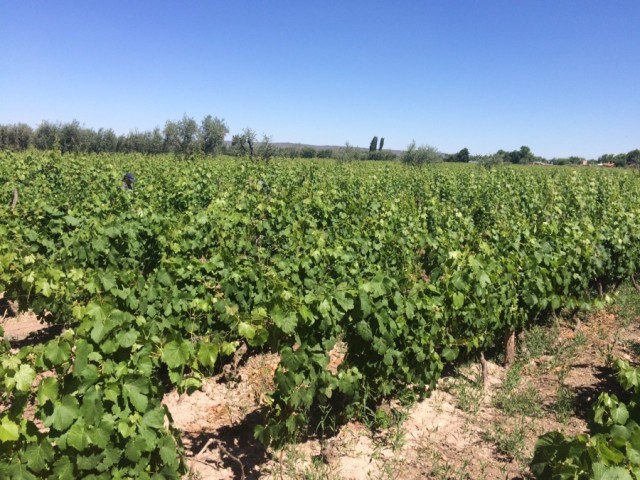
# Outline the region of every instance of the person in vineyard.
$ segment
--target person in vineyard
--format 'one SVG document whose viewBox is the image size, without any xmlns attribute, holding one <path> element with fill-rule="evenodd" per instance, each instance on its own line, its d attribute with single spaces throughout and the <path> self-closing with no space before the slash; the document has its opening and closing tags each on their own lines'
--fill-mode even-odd
<svg viewBox="0 0 640 480">
<path fill-rule="evenodd" d="M 268 184 L 262 179 L 260 179 L 259 181 L 258 179 L 258 184 L 262 189 L 263 193 L 267 194 L 270 192 L 270 188 Z"/>
<path fill-rule="evenodd" d="M 124 175 L 123 180 L 123 182 L 122 189 L 130 191 L 133 190 L 133 185 L 135 181 L 135 178 L 133 174 L 129 172 L 128 172 Z"/>
</svg>

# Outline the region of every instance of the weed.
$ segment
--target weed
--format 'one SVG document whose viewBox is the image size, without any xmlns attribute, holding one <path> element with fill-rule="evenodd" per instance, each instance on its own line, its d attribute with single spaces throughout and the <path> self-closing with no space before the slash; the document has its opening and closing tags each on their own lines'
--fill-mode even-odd
<svg viewBox="0 0 640 480">
<path fill-rule="evenodd" d="M 560 384 L 558 387 L 556 394 L 556 400 L 552 407 L 552 408 L 557 420 L 561 423 L 566 423 L 571 416 L 573 415 L 575 398 L 574 392 L 567 386 Z"/>
<path fill-rule="evenodd" d="M 607 336 L 603 338 L 601 344 L 597 347 L 599 352 L 602 357 L 606 367 L 608 368 L 612 368 L 614 364 L 615 360 L 615 350 L 616 346 L 620 343 L 621 339 L 621 330 L 616 330 L 613 340 Z M 598 333 L 601 331 L 599 329 Z"/>
<path fill-rule="evenodd" d="M 511 392 L 517 388 L 521 381 L 522 363 L 516 362 L 507 370 L 505 379 L 502 385 L 501 390 L 505 390 L 507 392 Z"/>
<path fill-rule="evenodd" d="M 301 473 L 301 475 L 297 475 L 306 480 L 329 480 L 337 477 L 332 476 L 330 469 L 321 459 L 314 458 L 309 466 L 305 467 Z"/>
<path fill-rule="evenodd" d="M 523 389 L 518 388 L 521 381 L 521 375 L 522 365 L 516 362 L 507 372 L 504 382 L 494 398 L 494 405 L 508 415 L 514 415 L 518 414 L 530 417 L 540 417 L 543 415 L 541 395 L 535 387 L 530 385 Z"/>
<path fill-rule="evenodd" d="M 432 455 L 431 464 L 431 468 L 430 477 L 436 479 L 448 479 L 452 477 L 454 470 L 453 466 L 448 461 L 444 460 L 441 454 L 434 451 Z"/>
<path fill-rule="evenodd" d="M 626 327 L 640 316 L 640 296 L 632 283 L 628 281 L 621 285 L 619 289 L 616 293 L 616 298 L 614 310 L 623 327 Z"/>
<path fill-rule="evenodd" d="M 472 380 L 462 375 L 457 377 L 449 384 L 449 392 L 456 397 L 457 403 L 460 409 L 467 413 L 476 414 L 479 410 L 483 395 L 483 387 L 481 383 L 478 379 Z"/>
<path fill-rule="evenodd" d="M 538 418 L 542 417 L 544 413 L 542 407 L 542 398 L 539 392 L 534 386 L 531 385 L 521 390 L 513 390 L 509 392 L 500 391 L 494 400 L 496 407 L 501 409 L 506 415 L 514 415 L 519 414 L 528 417 L 533 417 Z"/>
<path fill-rule="evenodd" d="M 488 439 L 494 443 L 500 452 L 521 463 L 525 461 L 525 447 L 526 429 L 521 419 L 513 428 L 509 428 L 498 422 L 493 422 L 492 431 L 488 433 Z"/>
<path fill-rule="evenodd" d="M 550 327 L 534 326 L 523 334 L 523 341 L 520 347 L 520 355 L 523 360 L 527 361 L 531 359 L 536 358 L 551 352 L 555 344 L 557 337 L 557 327 Z"/>
<path fill-rule="evenodd" d="M 384 443 L 390 447 L 394 451 L 399 451 L 405 443 L 405 432 L 402 426 L 408 415 L 408 412 L 403 408 L 390 408 L 381 408 L 377 410 L 376 415 L 377 418 L 384 418 L 384 423 L 379 427 L 382 429 L 381 436 Z"/>
<path fill-rule="evenodd" d="M 574 336 L 573 340 L 573 344 L 577 347 L 581 347 L 585 345 L 587 340 L 586 336 L 582 330 L 577 330 L 577 331 Z"/>
</svg>

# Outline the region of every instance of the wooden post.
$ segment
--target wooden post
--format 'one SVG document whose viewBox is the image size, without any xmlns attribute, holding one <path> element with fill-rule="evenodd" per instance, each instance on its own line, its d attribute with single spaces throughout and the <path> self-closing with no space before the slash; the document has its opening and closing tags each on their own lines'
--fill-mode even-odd
<svg viewBox="0 0 640 480">
<path fill-rule="evenodd" d="M 515 359 L 515 332 L 513 331 L 506 335 L 505 342 L 505 367 L 509 367 L 513 363 Z"/>
<path fill-rule="evenodd" d="M 488 388 L 489 373 L 488 372 L 488 365 L 483 352 L 480 353 L 480 358 L 482 374 L 483 389 L 485 393 Z"/>
<path fill-rule="evenodd" d="M 18 202 L 18 192 L 17 187 L 14 187 L 13 192 L 13 198 L 11 206 L 11 209 L 14 210 Z"/>
</svg>

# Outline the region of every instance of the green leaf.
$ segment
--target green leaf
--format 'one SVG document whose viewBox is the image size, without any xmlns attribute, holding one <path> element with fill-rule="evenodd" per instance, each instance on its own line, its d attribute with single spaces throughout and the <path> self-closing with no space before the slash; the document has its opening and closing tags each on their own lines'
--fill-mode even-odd
<svg viewBox="0 0 640 480">
<path fill-rule="evenodd" d="M 42 278 L 37 280 L 36 279 L 35 286 L 36 293 L 40 293 L 44 296 L 46 297 L 50 297 L 52 293 L 52 290 L 51 285 L 47 279 Z"/>
<path fill-rule="evenodd" d="M 109 313 L 109 309 L 106 305 L 101 305 L 92 301 L 87 306 L 85 311 L 87 315 L 88 315 L 97 322 L 103 323 L 107 320 Z"/>
<path fill-rule="evenodd" d="M 165 286 L 171 286 L 173 282 L 172 281 L 171 277 L 167 272 L 166 270 L 159 270 L 156 277 L 159 283 Z"/>
<path fill-rule="evenodd" d="M 27 467 L 34 472 L 39 473 L 54 459 L 54 452 L 53 448 L 48 441 L 45 440 L 40 443 L 28 445 L 25 451 L 25 457 L 27 460 Z"/>
<path fill-rule="evenodd" d="M 92 329 L 90 334 L 91 338 L 96 344 L 100 344 L 107 332 L 105 328 L 105 323 L 102 321 L 96 321 Z"/>
<path fill-rule="evenodd" d="M 365 341 L 370 342 L 373 338 L 373 334 L 370 325 L 366 321 L 362 320 L 356 324 L 356 331 L 359 336 Z"/>
<path fill-rule="evenodd" d="M 178 463 L 177 447 L 172 438 L 167 436 L 160 438 L 159 445 L 159 451 L 161 459 L 170 467 L 176 467 Z"/>
<path fill-rule="evenodd" d="M 297 425 L 296 416 L 289 416 L 286 421 L 285 424 L 289 433 L 291 434 L 295 432 Z"/>
<path fill-rule="evenodd" d="M 115 277 L 110 273 L 104 273 L 98 276 L 102 284 L 105 291 L 109 291 L 116 287 L 117 286 Z"/>
<path fill-rule="evenodd" d="M 389 351 L 387 351 L 384 355 L 383 359 L 383 363 L 388 366 L 394 365 L 393 364 L 394 361 L 392 353 Z"/>
<path fill-rule="evenodd" d="M 99 426 L 92 428 L 88 429 L 87 434 L 91 443 L 101 449 L 105 449 L 109 442 L 112 431 L 110 427 L 103 422 Z"/>
<path fill-rule="evenodd" d="M 198 362 L 203 366 L 208 368 L 212 368 L 215 364 L 217 357 L 219 353 L 219 348 L 218 344 L 214 344 L 209 342 L 200 343 L 197 355 Z"/>
<path fill-rule="evenodd" d="M 75 421 L 79 413 L 78 402 L 76 398 L 70 395 L 65 395 L 60 401 L 54 403 L 54 407 L 53 414 L 45 419 L 44 422 L 45 426 L 54 428 L 59 431 L 64 431 Z"/>
<path fill-rule="evenodd" d="M 619 425 L 625 425 L 629 417 L 629 413 L 626 407 L 622 402 L 616 408 L 612 409 L 611 413 L 611 417 L 614 422 Z"/>
<path fill-rule="evenodd" d="M 53 467 L 53 475 L 49 477 L 58 480 L 75 480 L 76 476 L 74 473 L 74 469 L 72 464 L 70 458 L 66 456 L 62 456 L 54 463 Z"/>
<path fill-rule="evenodd" d="M 603 466 L 603 468 L 598 469 L 598 475 L 594 476 L 594 480 L 634 480 L 631 476 L 628 471 L 623 468 L 619 467 L 611 467 Z"/>
<path fill-rule="evenodd" d="M 447 361 L 451 362 L 455 360 L 458 356 L 459 352 L 459 349 L 455 347 L 451 348 L 447 347 L 443 349 L 441 356 Z"/>
<path fill-rule="evenodd" d="M 362 311 L 364 317 L 366 317 L 370 315 L 372 311 L 371 305 L 370 302 L 369 297 L 366 292 L 360 290 L 359 294 L 359 298 L 360 308 Z"/>
<path fill-rule="evenodd" d="M 83 385 L 86 386 L 92 385 L 97 382 L 101 378 L 101 374 L 97 366 L 93 364 L 89 364 L 84 370 L 81 375 L 83 381 Z"/>
<path fill-rule="evenodd" d="M 92 247 L 94 251 L 101 252 L 107 249 L 108 243 L 105 237 L 97 237 L 92 240 Z"/>
<path fill-rule="evenodd" d="M 66 221 L 66 223 L 72 226 L 76 226 L 80 224 L 81 220 L 77 218 L 72 216 L 73 215 L 67 215 L 62 218 Z"/>
<path fill-rule="evenodd" d="M 606 440 L 601 436 L 596 443 L 596 448 L 599 455 L 604 461 L 607 464 L 611 464 L 615 465 L 620 464 L 624 460 L 624 456 L 621 452 L 614 448 L 612 448 L 608 445 Z"/>
<path fill-rule="evenodd" d="M 309 308 L 305 305 L 303 304 L 298 307 L 298 312 L 301 318 L 306 322 L 311 323 L 313 322 L 315 318 L 313 314 Z"/>
<path fill-rule="evenodd" d="M 276 325 L 281 329 L 284 334 L 290 334 L 294 332 L 296 328 L 297 322 L 297 318 L 295 314 L 290 313 L 287 315 L 282 314 L 273 316 L 273 319 Z"/>
<path fill-rule="evenodd" d="M 149 353 L 142 349 L 136 356 L 135 360 L 137 369 L 137 373 L 139 373 L 146 377 L 150 377 L 152 373 L 153 367 L 153 362 L 149 356 Z"/>
<path fill-rule="evenodd" d="M 238 334 L 242 337 L 248 339 L 246 340 L 250 340 L 254 338 L 256 332 L 254 327 L 250 324 L 246 322 L 239 322 L 238 327 Z"/>
<path fill-rule="evenodd" d="M 344 312 L 348 312 L 354 308 L 354 303 L 353 299 L 349 298 L 347 298 L 343 292 L 338 291 L 335 296 L 334 299 L 340 306 Z"/>
<path fill-rule="evenodd" d="M 104 413 L 104 409 L 102 401 L 95 389 L 94 391 L 84 396 L 80 409 L 80 414 L 88 425 L 94 425 L 99 423 Z"/>
<path fill-rule="evenodd" d="M 122 331 L 118 333 L 117 337 L 117 341 L 120 346 L 124 348 L 128 348 L 132 346 L 136 341 L 138 337 L 138 332 L 133 329 L 129 329 L 131 330 Z"/>
<path fill-rule="evenodd" d="M 40 480 L 29 471 L 28 472 L 26 465 L 17 458 L 16 457 L 6 470 L 7 475 L 6 478 L 24 480 Z M 3 466 L 0 464 L 0 468 Z M 2 473 L 1 469 L 0 473 Z"/>
<path fill-rule="evenodd" d="M 124 451 L 126 458 L 134 462 L 138 462 L 141 457 L 140 440 L 134 437 L 128 441 Z"/>
<path fill-rule="evenodd" d="M 58 380 L 54 377 L 47 377 L 42 380 L 38 386 L 38 390 L 37 397 L 39 403 L 44 404 L 48 400 L 55 401 L 58 397 L 59 385 Z"/>
<path fill-rule="evenodd" d="M 86 339 L 82 338 L 77 340 L 76 344 L 75 353 L 75 357 L 73 371 L 73 376 L 80 377 L 87 367 L 88 363 L 88 356 L 92 351 L 93 349 Z"/>
<path fill-rule="evenodd" d="M 55 366 L 60 365 L 70 359 L 71 353 L 71 345 L 66 341 L 61 341 L 60 339 L 56 339 L 51 341 L 47 344 L 45 348 L 44 353 L 45 358 L 51 362 Z"/>
<path fill-rule="evenodd" d="M 453 304 L 454 308 L 459 309 L 463 306 L 464 302 L 464 294 L 460 292 L 457 292 L 453 294 Z"/>
<path fill-rule="evenodd" d="M 36 376 L 36 373 L 30 365 L 21 364 L 19 369 L 16 373 L 14 377 L 16 384 L 16 388 L 20 391 L 25 392 L 29 391 L 34 380 Z"/>
<path fill-rule="evenodd" d="M 164 423 L 165 413 L 163 408 L 156 408 L 145 413 L 142 420 L 142 424 L 150 428 L 158 430 L 164 428 Z"/>
<path fill-rule="evenodd" d="M 169 341 L 164 347 L 162 354 L 162 358 L 169 368 L 176 368 L 187 365 L 193 349 L 191 342 L 185 341 Z"/>
<path fill-rule="evenodd" d="M 0 441 L 4 442 L 15 441 L 19 439 L 19 425 L 9 419 L 8 417 L 4 416 L 0 423 Z"/>
<path fill-rule="evenodd" d="M 118 449 L 111 447 L 106 447 L 103 452 L 104 456 L 103 460 L 101 462 L 96 469 L 101 472 L 105 471 L 118 462 L 121 458 L 122 453 L 120 449 Z"/>
<path fill-rule="evenodd" d="M 136 378 L 132 379 L 127 379 L 123 385 L 123 391 L 124 395 L 131 403 L 136 410 L 142 413 L 146 411 L 148 404 L 148 399 L 146 395 L 149 390 L 149 385 L 147 380 L 142 378 Z"/>
<path fill-rule="evenodd" d="M 78 421 L 72 425 L 67 434 L 67 444 L 74 448 L 78 451 L 82 451 L 86 449 L 89 443 L 89 436 L 86 429 L 84 422 Z"/>
<path fill-rule="evenodd" d="M 86 471 L 95 470 L 98 465 L 99 465 L 103 455 L 97 454 L 90 454 L 88 455 L 77 455 L 76 459 L 76 463 L 79 470 Z M 94 477 L 88 477 L 91 478 L 96 478 Z"/>
</svg>

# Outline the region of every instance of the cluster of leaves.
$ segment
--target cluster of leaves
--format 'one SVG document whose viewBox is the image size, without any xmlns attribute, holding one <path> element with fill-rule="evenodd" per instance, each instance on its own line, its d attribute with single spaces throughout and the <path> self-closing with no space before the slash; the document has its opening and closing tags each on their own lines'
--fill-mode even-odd
<svg viewBox="0 0 640 480">
<path fill-rule="evenodd" d="M 400 164 L 271 162 L 241 164 L 225 159 L 176 165 L 171 157 L 150 159 L 131 156 L 87 157 L 3 153 L 0 157 L 0 199 L 7 199 L 0 212 L 0 290 L 47 321 L 65 326 L 63 335 L 41 345 L 0 352 L 2 449 L 0 468 L 26 476 L 108 477 L 178 475 L 183 471 L 179 439 L 160 400 L 170 387 L 188 391 L 201 387 L 203 377 L 219 370 L 241 344 L 281 355 L 266 421 L 255 433 L 266 443 L 278 444 L 372 411 L 372 406 L 388 397 L 415 398 L 426 394 L 440 376 L 443 366 L 465 352 L 491 347 L 505 332 L 517 330 L 552 309 L 588 305 L 597 292 L 635 272 L 640 258 L 640 181 L 626 171 L 552 172 L 510 168 L 486 171 L 455 164 L 416 171 Z M 328 369 L 331 352 L 339 340 L 347 355 L 335 369 Z M 119 182 L 126 170 L 136 172 L 135 191 L 122 191 Z M 43 449 L 41 466 L 28 462 L 35 447 Z M 15 210 L 8 205 L 14 187 L 21 193 Z"/>
<path fill-rule="evenodd" d="M 616 365 L 618 381 L 623 388 L 630 393 L 630 400 L 625 404 L 613 394 L 601 393 L 593 408 L 594 415 L 591 424 L 590 435 L 583 434 L 568 438 L 559 432 L 550 432 L 541 436 L 536 444 L 534 456 L 531 463 L 531 468 L 537 479 L 568 479 L 631 480 L 640 478 L 640 408 L 640 368 L 631 367 L 627 362 L 618 360 Z"/>
</svg>

